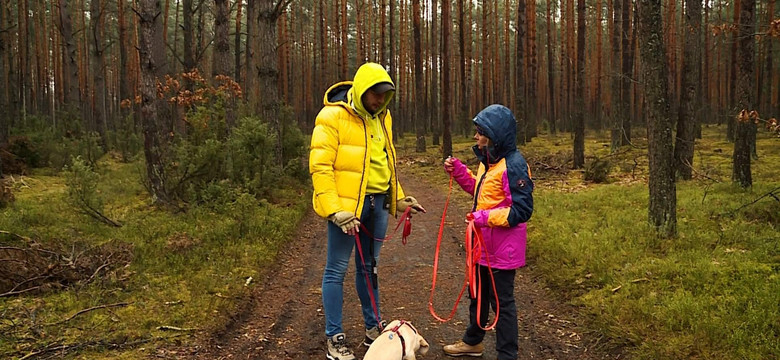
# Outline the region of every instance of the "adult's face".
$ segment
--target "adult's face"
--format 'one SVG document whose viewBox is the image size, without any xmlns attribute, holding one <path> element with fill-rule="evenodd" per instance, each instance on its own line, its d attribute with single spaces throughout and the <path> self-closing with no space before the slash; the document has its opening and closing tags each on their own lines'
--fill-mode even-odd
<svg viewBox="0 0 780 360">
<path fill-rule="evenodd" d="M 361 100 L 365 110 L 374 115 L 380 108 L 384 102 L 387 92 L 383 93 L 378 93 L 371 89 L 368 89 L 362 96 Z"/>
</svg>

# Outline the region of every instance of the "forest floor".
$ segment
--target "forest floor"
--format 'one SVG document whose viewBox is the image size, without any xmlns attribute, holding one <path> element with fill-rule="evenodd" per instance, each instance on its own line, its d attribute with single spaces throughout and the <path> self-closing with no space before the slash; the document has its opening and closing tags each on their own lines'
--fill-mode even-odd
<svg viewBox="0 0 780 360">
<path fill-rule="evenodd" d="M 321 302 L 321 278 L 325 263 L 326 243 L 326 226 L 320 218 L 311 211 L 302 222 L 297 234 L 288 242 L 277 263 L 271 266 L 227 326 L 217 334 L 206 334 L 193 346 L 157 349 L 156 358 L 220 359 L 325 359 L 324 317 Z M 407 194 L 414 195 L 429 212 L 413 217 L 413 229 L 407 245 L 402 245 L 399 235 L 384 244 L 379 264 L 382 313 L 385 320 L 403 319 L 412 322 L 430 344 L 430 351 L 419 359 L 449 359 L 442 351 L 443 345 L 459 340 L 468 322 L 468 299 L 464 298 L 451 322 L 440 323 L 431 316 L 427 307 L 438 229 L 447 194 L 423 179 L 401 174 L 401 181 Z M 517 271 L 515 288 L 518 310 L 520 359 L 617 359 L 626 356 L 620 349 L 605 349 L 601 337 L 585 330 L 575 308 L 556 298 L 533 268 L 533 259 L 529 259 L 529 265 Z M 434 304 L 440 316 L 448 315 L 463 283 L 463 258 L 462 240 L 465 228 L 462 219 L 467 210 L 452 202 L 448 210 L 443 236 Z M 351 265 L 345 280 L 344 313 L 343 324 L 348 339 L 359 360 L 367 349 L 359 344 L 365 334 L 359 302 L 354 289 L 354 269 Z M 495 334 L 492 330 L 485 338 L 485 359 L 496 359 Z M 533 234 L 529 234 L 529 246 L 533 246 Z M 396 224 L 391 220 L 391 230 Z"/>
</svg>

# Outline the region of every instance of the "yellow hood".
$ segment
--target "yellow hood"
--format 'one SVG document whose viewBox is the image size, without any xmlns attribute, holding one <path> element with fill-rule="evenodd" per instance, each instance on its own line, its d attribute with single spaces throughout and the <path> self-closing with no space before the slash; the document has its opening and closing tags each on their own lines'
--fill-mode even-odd
<svg viewBox="0 0 780 360">
<path fill-rule="evenodd" d="M 378 83 L 387 82 L 395 85 L 387 72 L 380 64 L 368 62 L 360 66 L 357 71 L 348 94 L 348 101 L 359 114 L 364 117 L 371 117 L 381 113 L 384 111 L 394 95 L 394 91 L 388 91 L 385 97 L 385 101 L 375 114 L 369 114 L 365 109 L 361 100 L 364 93 L 370 88 Z"/>
</svg>

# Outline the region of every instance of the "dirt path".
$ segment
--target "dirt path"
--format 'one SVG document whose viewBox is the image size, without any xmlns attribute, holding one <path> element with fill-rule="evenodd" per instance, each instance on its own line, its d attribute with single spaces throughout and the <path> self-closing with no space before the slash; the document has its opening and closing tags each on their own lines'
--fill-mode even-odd
<svg viewBox="0 0 780 360">
<path fill-rule="evenodd" d="M 326 242 L 325 223 L 312 212 L 301 225 L 298 235 L 281 256 L 280 262 L 258 286 L 254 297 L 223 334 L 202 341 L 197 347 L 177 352 L 177 359 L 186 354 L 190 359 L 324 359 L 325 340 L 320 285 L 325 262 Z M 414 217 L 412 234 L 406 246 L 394 239 L 384 244 L 379 264 L 379 280 L 381 287 L 381 301 L 384 320 L 403 319 L 412 322 L 431 345 L 430 352 L 419 359 L 451 359 L 443 354 L 442 345 L 459 339 L 468 321 L 467 299 L 463 300 L 454 319 L 444 325 L 433 319 L 427 308 L 436 238 L 446 195 L 423 180 L 401 175 L 401 180 L 407 193 L 415 196 L 430 212 Z M 615 359 L 621 356 L 592 350 L 597 341 L 584 335 L 578 326 L 571 308 L 557 302 L 532 275 L 530 267 L 518 270 L 516 281 L 516 292 L 520 329 L 520 359 Z M 466 211 L 451 203 L 443 236 L 435 303 L 436 311 L 444 317 L 448 314 L 463 282 L 463 217 Z M 366 349 L 358 345 L 364 334 L 358 298 L 354 290 L 354 268 L 352 264 L 345 280 L 344 327 L 348 339 L 360 360 Z M 486 335 L 484 359 L 495 359 L 494 331 Z"/>
</svg>

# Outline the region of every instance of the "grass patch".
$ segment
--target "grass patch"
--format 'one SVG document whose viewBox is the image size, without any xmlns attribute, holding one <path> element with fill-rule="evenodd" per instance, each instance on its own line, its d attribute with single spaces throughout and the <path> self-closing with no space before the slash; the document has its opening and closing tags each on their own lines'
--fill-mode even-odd
<svg viewBox="0 0 780 360">
<path fill-rule="evenodd" d="M 778 239 L 780 220 L 780 202 L 770 196 L 752 205 L 739 208 L 780 186 L 779 140 L 759 131 L 757 149 L 759 158 L 752 163 L 754 186 L 746 190 L 731 184 L 731 156 L 734 146 L 724 140 L 724 129 L 712 126 L 704 129 L 703 139 L 696 141 L 693 180 L 677 182 L 678 237 L 669 239 L 657 237 L 648 223 L 647 152 L 645 139 L 635 137 L 634 145 L 610 155 L 608 137 L 589 133 L 586 138 L 586 163 L 594 158 L 607 159 L 612 163 L 606 185 L 585 182 L 582 170 L 570 170 L 572 142 L 568 134 L 539 136 L 521 149 L 533 169 L 535 181 L 535 212 L 529 223 L 529 266 L 531 271 L 543 277 L 560 298 L 575 305 L 591 320 L 585 326 L 609 339 L 605 346 L 626 347 L 630 356 L 637 359 L 771 359 L 780 355 L 780 254 Z M 399 146 L 407 164 L 446 191 L 447 179 L 440 165 L 440 149 L 432 148 L 425 154 L 414 153 L 414 142 Z M 463 137 L 454 139 L 454 154 L 475 168 L 470 147 L 474 141 Z M 455 201 L 469 205 L 470 197 L 457 190 Z"/>
<path fill-rule="evenodd" d="M 140 181 L 141 164 L 124 164 L 106 158 L 99 163 L 100 180 L 96 192 L 106 200 L 103 210 L 107 216 L 124 224 L 119 228 L 113 228 L 80 214 L 66 203 L 66 186 L 62 177 L 34 174 L 15 184 L 15 202 L 0 212 L 0 229 L 34 239 L 44 246 L 79 244 L 88 247 L 113 242 L 125 244 L 132 251 L 132 259 L 127 266 L 100 273 L 100 280 L 36 294 L 0 298 L 0 357 L 20 357 L 36 351 L 66 346 L 69 353 L 89 358 L 124 359 L 145 357 L 148 350 L 170 341 L 189 341 L 194 331 L 212 331 L 223 326 L 254 283 L 245 286 L 249 277 L 258 279 L 268 264 L 274 260 L 281 244 L 295 229 L 309 205 L 310 187 L 307 183 L 291 186 L 271 193 L 272 202 L 245 195 L 221 208 L 192 207 L 185 213 L 172 213 L 150 206 L 150 200 Z M 19 242 L 7 235 L 0 235 L 0 247 Z M 180 328 L 186 331 L 160 330 L 164 326 Z M 115 307 L 95 308 L 119 303 Z M 82 310 L 95 309 L 78 314 Z"/>
</svg>

